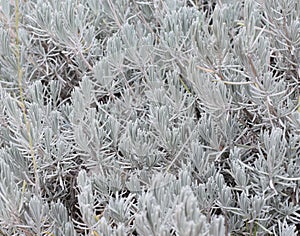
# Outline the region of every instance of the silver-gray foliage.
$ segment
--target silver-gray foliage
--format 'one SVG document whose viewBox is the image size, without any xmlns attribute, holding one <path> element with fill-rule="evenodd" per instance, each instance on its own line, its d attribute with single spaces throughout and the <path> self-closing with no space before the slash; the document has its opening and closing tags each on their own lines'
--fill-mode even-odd
<svg viewBox="0 0 300 236">
<path fill-rule="evenodd" d="M 296 0 L 211 0 L 139 0 L 78 0 L 19 1 L 18 15 L 14 1 L 2 0 L 0 11 L 0 235 L 123 235 L 278 235 L 282 236 L 297 235 L 300 228 L 300 98 L 299 92 L 300 72 L 300 3 Z M 23 105 L 18 80 L 21 69 L 22 75 Z M 22 108 L 24 104 L 29 127 L 29 131 Z M 17 16 L 20 22 L 17 30 L 15 21 Z M 32 158 L 34 154 L 36 166 Z"/>
</svg>

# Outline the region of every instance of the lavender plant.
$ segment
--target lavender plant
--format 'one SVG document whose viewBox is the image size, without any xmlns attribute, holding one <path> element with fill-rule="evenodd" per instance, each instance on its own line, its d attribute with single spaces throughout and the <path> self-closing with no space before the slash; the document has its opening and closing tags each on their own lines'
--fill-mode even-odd
<svg viewBox="0 0 300 236">
<path fill-rule="evenodd" d="M 299 87 L 300 75 L 300 4 L 295 0 L 260 0 L 230 1 L 178 0 L 174 1 L 124 0 L 7 1 L 1 0 L 0 12 L 0 235 L 167 235 L 297 235 L 300 228 L 299 184 L 300 178 L 300 103 Z"/>
</svg>

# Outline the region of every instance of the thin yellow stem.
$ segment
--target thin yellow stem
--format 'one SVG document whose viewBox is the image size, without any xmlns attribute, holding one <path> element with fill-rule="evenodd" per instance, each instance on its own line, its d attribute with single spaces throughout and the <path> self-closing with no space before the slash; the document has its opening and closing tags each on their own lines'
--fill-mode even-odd
<svg viewBox="0 0 300 236">
<path fill-rule="evenodd" d="M 179 79 L 181 83 L 184 87 L 186 91 L 190 94 L 191 94 L 191 92 L 186 84 L 183 80 L 182 77 L 179 77 Z"/>
<path fill-rule="evenodd" d="M 36 191 L 38 191 L 39 187 L 39 181 L 37 169 L 37 166 L 34 152 L 32 139 L 30 129 L 30 124 L 27 118 L 25 102 L 24 101 L 23 91 L 22 82 L 22 74 L 20 50 L 19 28 L 19 0 L 15 0 L 15 21 L 16 33 L 15 38 L 16 48 L 15 55 L 16 53 L 17 67 L 17 72 L 18 84 L 20 96 L 20 103 L 19 103 L 22 110 L 25 126 L 26 124 L 26 130 L 28 137 L 30 152 L 31 154 L 34 171 L 35 183 Z"/>
</svg>

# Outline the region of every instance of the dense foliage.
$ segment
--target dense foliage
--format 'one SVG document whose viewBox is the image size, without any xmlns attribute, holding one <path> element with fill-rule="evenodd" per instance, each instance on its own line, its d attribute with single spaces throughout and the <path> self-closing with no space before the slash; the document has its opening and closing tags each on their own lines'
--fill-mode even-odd
<svg viewBox="0 0 300 236">
<path fill-rule="evenodd" d="M 299 92 L 300 70 L 300 4 L 298 0 L 193 0 L 83 0 L 14 1 L 2 0 L 0 18 L 0 235 L 146 235 L 212 235 L 278 235 L 285 236 L 296 235 L 300 227 L 300 97 Z"/>
</svg>

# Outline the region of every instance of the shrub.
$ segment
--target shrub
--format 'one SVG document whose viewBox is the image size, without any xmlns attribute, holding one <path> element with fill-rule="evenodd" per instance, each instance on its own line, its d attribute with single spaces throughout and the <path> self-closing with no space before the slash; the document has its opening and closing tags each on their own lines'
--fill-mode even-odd
<svg viewBox="0 0 300 236">
<path fill-rule="evenodd" d="M 63 1 L 55 0 L 9 1 L 2 0 L 0 28 L 0 125 L 0 234 L 5 235 L 247 235 L 296 235 L 300 227 L 299 186 L 300 176 L 300 97 L 299 92 L 300 66 L 300 4 L 295 0 L 253 0 L 237 1 L 171 0 L 161 1 L 109 0 Z"/>
</svg>

